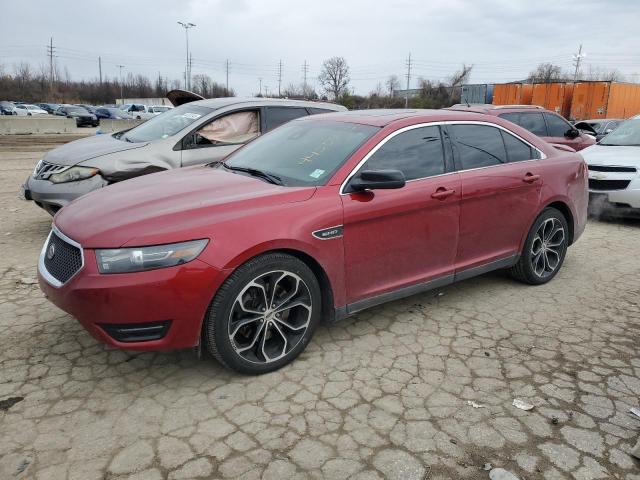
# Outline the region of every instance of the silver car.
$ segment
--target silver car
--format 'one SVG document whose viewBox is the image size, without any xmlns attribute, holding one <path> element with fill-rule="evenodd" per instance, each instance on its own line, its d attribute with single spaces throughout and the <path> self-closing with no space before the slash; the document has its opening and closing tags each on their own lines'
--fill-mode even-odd
<svg viewBox="0 0 640 480">
<path fill-rule="evenodd" d="M 37 164 L 33 173 L 27 179 L 22 188 L 23 197 L 34 202 L 52 215 L 71 201 L 89 192 L 119 181 L 163 170 L 220 161 L 233 151 L 252 139 L 288 121 L 307 115 L 346 110 L 343 106 L 319 102 L 256 98 L 222 98 L 192 101 L 193 96 L 167 95 L 178 106 L 147 121 L 129 130 L 109 135 L 98 135 L 74 141 L 52 150 Z"/>
</svg>

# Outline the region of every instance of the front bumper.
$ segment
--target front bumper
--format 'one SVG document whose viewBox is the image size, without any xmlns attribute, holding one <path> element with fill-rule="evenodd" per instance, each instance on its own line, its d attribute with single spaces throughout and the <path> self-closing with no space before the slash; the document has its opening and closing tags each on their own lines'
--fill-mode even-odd
<svg viewBox="0 0 640 480">
<path fill-rule="evenodd" d="M 27 179 L 22 187 L 22 191 L 21 196 L 27 200 L 32 200 L 39 206 L 52 215 L 72 201 L 94 190 L 107 186 L 108 182 L 99 174 L 87 179 L 73 182 L 55 184 L 47 180 L 35 179 L 31 174 Z"/>
<path fill-rule="evenodd" d="M 183 265 L 136 273 L 112 274 L 99 274 L 94 250 L 83 249 L 84 259 L 82 268 L 66 283 L 58 287 L 48 282 L 46 269 L 40 261 L 38 269 L 39 284 L 46 297 L 58 307 L 74 316 L 91 335 L 98 340 L 115 347 L 130 350 L 155 350 L 162 351 L 192 347 L 199 344 L 202 323 L 210 302 L 226 275 L 222 272 L 197 259 Z M 122 340 L 121 333 L 128 324 L 132 329 L 142 330 L 159 326 L 165 328 L 160 339 L 147 340 L 140 336 L 141 341 Z"/>
</svg>

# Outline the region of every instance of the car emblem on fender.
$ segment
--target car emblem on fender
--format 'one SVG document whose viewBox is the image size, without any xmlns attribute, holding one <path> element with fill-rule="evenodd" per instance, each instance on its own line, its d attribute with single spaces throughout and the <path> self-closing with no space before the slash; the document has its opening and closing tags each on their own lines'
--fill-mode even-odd
<svg viewBox="0 0 640 480">
<path fill-rule="evenodd" d="M 53 244 L 51 244 L 48 249 L 46 255 L 47 259 L 51 260 L 55 256 L 56 250 L 55 245 Z"/>
</svg>

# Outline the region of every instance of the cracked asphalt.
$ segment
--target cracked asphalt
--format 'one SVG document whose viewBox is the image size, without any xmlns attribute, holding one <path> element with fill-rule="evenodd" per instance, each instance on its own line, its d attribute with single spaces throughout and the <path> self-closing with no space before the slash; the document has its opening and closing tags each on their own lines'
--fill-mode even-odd
<svg viewBox="0 0 640 480">
<path fill-rule="evenodd" d="M 490 467 L 502 467 L 520 479 L 640 479 L 640 463 L 628 453 L 640 439 L 640 418 L 629 415 L 629 408 L 640 406 L 640 221 L 590 221 L 583 237 L 569 251 L 563 270 L 551 283 L 536 288 L 518 284 L 501 273 L 493 273 L 446 288 L 368 310 L 340 324 L 320 328 L 306 351 L 292 364 L 272 374 L 252 378 L 227 371 L 210 358 L 198 360 L 191 351 L 164 353 L 133 353 L 108 349 L 91 338 L 74 319 L 46 301 L 35 283 L 37 255 L 50 226 L 50 218 L 34 205 L 17 199 L 18 187 L 47 149 L 70 137 L 6 137 L 0 137 L 0 356 L 0 479 L 154 479 L 213 478 L 272 479 L 307 478 L 350 479 L 488 479 Z M 514 398 L 534 404 L 529 412 L 513 407 Z"/>
</svg>

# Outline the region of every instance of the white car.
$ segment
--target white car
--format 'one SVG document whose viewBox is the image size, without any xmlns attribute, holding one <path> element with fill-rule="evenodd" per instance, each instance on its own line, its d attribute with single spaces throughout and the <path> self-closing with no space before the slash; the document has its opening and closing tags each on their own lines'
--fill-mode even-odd
<svg viewBox="0 0 640 480">
<path fill-rule="evenodd" d="M 29 104 L 16 104 L 15 107 L 18 116 L 27 116 L 44 115 L 48 115 L 48 112 L 37 106 Z"/>
<path fill-rule="evenodd" d="M 589 184 L 590 198 L 593 209 L 623 213 L 640 214 L 640 118 L 634 118 L 623 123 L 616 129 L 604 137 L 600 142 L 581 151 L 589 170 Z"/>
<path fill-rule="evenodd" d="M 120 109 L 125 111 L 135 119 L 149 119 L 174 107 L 160 105 L 156 106 L 149 106 L 141 104 L 126 104 L 119 106 Z"/>
</svg>

